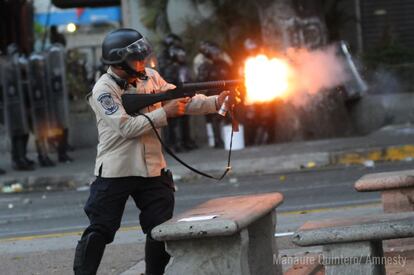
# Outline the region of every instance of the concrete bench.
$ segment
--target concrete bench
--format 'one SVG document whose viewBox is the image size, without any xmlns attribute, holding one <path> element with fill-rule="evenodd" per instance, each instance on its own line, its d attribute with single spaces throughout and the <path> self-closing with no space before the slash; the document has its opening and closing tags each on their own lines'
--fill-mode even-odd
<svg viewBox="0 0 414 275">
<path fill-rule="evenodd" d="M 153 238 L 160 241 L 165 241 L 167 250 L 172 257 L 165 274 L 171 275 L 194 274 L 192 275 L 221 274 L 241 274 L 245 275 L 266 274 L 282 274 L 281 266 L 277 262 L 278 252 L 274 236 L 276 223 L 276 207 L 283 202 L 283 195 L 279 193 L 228 197 L 210 200 L 156 227 L 152 231 Z"/>
<path fill-rule="evenodd" d="M 292 241 L 299 246 L 310 246 L 323 245 L 323 263 L 325 267 L 325 275 L 332 275 L 336 274 L 347 275 L 380 275 L 385 274 L 385 269 L 382 244 L 382 240 L 390 239 L 414 237 L 414 213 L 399 213 L 397 214 L 385 214 L 366 217 L 359 217 L 344 219 L 337 219 L 309 222 L 305 223 L 292 237 Z"/>
<path fill-rule="evenodd" d="M 414 211 L 414 170 L 403 170 L 405 171 L 388 172 L 368 174 L 359 179 L 354 186 L 357 191 L 362 192 L 380 191 L 381 193 L 384 212 L 389 213 L 405 212 Z"/>
</svg>

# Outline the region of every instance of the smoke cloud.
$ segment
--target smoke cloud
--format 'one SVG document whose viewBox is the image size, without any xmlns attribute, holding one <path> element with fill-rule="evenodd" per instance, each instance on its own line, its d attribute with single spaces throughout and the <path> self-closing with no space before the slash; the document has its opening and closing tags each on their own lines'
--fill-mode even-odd
<svg viewBox="0 0 414 275">
<path fill-rule="evenodd" d="M 325 89 L 330 89 L 338 86 L 349 80 L 350 76 L 346 69 L 344 61 L 338 54 L 335 46 L 330 46 L 321 50 L 296 49 L 292 48 L 287 50 L 286 55 L 292 66 L 291 78 L 292 92 L 287 100 L 291 101 L 296 105 L 301 105 L 305 104 L 309 98 L 314 96 L 319 92 Z"/>
</svg>

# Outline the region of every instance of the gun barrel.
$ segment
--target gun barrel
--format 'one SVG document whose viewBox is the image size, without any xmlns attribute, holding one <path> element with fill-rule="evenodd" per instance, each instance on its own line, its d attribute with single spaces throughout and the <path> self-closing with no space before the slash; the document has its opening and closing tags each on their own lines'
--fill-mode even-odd
<svg viewBox="0 0 414 275">
<path fill-rule="evenodd" d="M 184 92 L 185 93 L 189 92 L 194 94 L 195 93 L 199 91 L 207 90 L 212 89 L 224 89 L 233 87 L 239 85 L 244 81 L 237 79 L 235 80 L 224 80 L 212 81 L 193 83 L 182 83 L 178 84 L 176 89 L 175 90 Z"/>
</svg>

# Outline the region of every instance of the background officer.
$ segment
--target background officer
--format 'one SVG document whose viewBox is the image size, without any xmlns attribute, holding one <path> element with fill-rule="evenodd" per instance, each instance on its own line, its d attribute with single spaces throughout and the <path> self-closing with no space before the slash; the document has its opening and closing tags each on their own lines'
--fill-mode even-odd
<svg viewBox="0 0 414 275">
<path fill-rule="evenodd" d="M 199 51 L 204 58 L 200 65 L 198 65 L 197 74 L 197 81 L 202 82 L 209 81 L 213 81 L 227 79 L 232 79 L 231 74 L 231 61 L 229 61 L 223 56 L 227 56 L 221 48 L 215 43 L 208 41 L 204 41 L 200 43 Z M 207 125 L 209 122 L 212 127 L 214 138 L 214 148 L 224 148 L 224 143 L 221 134 L 221 124 L 223 117 L 217 114 L 210 114 L 206 116 Z M 214 90 L 209 90 L 208 95 L 213 95 L 219 92 Z"/>
<path fill-rule="evenodd" d="M 68 144 L 69 132 L 69 101 L 66 81 L 65 54 L 64 48 L 59 44 L 54 44 L 47 50 L 47 59 L 48 69 L 47 74 L 49 87 L 47 96 L 49 111 L 49 127 L 50 125 L 48 141 L 50 145 L 56 149 L 59 162 L 64 162 L 68 163 L 74 161 L 67 153 L 71 146 Z"/>
<path fill-rule="evenodd" d="M 0 125 L 3 125 L 3 127 L 5 123 L 4 114 L 4 92 L 2 80 L 3 69 L 3 65 L 4 67 L 6 62 L 5 61 L 2 53 L 0 50 Z M 0 168 L 0 175 L 2 175 L 6 173 L 6 171 Z"/>
<path fill-rule="evenodd" d="M 166 133 L 166 142 L 168 146 L 176 152 L 188 151 L 197 148 L 197 145 L 191 137 L 190 123 L 189 116 L 184 115 L 180 117 L 168 119 L 168 125 Z M 186 56 L 186 52 L 182 46 L 172 45 L 168 49 L 168 53 L 169 61 L 167 66 L 163 70 L 163 74 L 160 75 L 168 82 L 174 84 L 181 83 L 193 82 L 192 72 L 187 63 Z"/>
<path fill-rule="evenodd" d="M 216 112 L 230 92 L 223 92 L 217 96 L 206 97 L 201 94 L 191 98 L 173 100 L 164 104 L 158 103 L 141 110 L 152 122 L 156 129 L 153 129 L 147 118 L 141 115 L 135 117 L 127 115 L 121 103 L 121 93 L 152 93 L 165 92 L 176 87 L 166 82 L 155 70 L 145 67 L 152 55 L 152 47 L 142 35 L 133 29 L 119 29 L 107 34 L 102 45 L 102 61 L 110 66 L 106 74 L 102 75 L 95 85 L 88 99 L 91 106 L 96 115 L 99 139 L 95 170 L 96 180 L 92 183 L 89 197 L 84 208 L 90 222 L 76 248 L 74 267 L 75 274 L 95 274 L 101 260 L 106 245 L 113 241 L 115 233 L 119 228 L 126 201 L 131 195 L 140 211 L 140 223 L 144 233 L 147 234 L 145 250 L 146 274 L 163 274 L 170 257 L 165 250 L 164 243 L 153 240 L 149 232 L 156 226 L 171 218 L 173 214 L 174 200 L 174 187 L 171 173 L 167 170 L 160 143 L 155 134 L 162 127 L 167 125 L 167 117 L 174 117 L 186 114 L 204 114 Z"/>
<path fill-rule="evenodd" d="M 27 158 L 27 145 L 29 138 L 29 134 L 28 107 L 28 100 L 25 87 L 27 84 L 27 76 L 22 72 L 20 64 L 20 55 L 18 47 L 16 44 L 10 44 L 7 49 L 8 60 L 3 68 L 2 73 L 4 94 L 5 122 L 7 126 L 7 130 L 11 143 L 11 149 L 12 165 L 13 169 L 23 171 L 34 170 L 34 162 Z"/>
<path fill-rule="evenodd" d="M 169 34 L 163 39 L 162 44 L 163 48 L 162 48 L 161 52 L 157 58 L 158 64 L 158 69 L 161 76 L 164 77 L 165 75 L 165 71 L 172 62 L 170 54 L 170 47 L 175 46 L 182 47 L 182 39 L 177 35 L 172 33 L 170 34 Z"/>
</svg>

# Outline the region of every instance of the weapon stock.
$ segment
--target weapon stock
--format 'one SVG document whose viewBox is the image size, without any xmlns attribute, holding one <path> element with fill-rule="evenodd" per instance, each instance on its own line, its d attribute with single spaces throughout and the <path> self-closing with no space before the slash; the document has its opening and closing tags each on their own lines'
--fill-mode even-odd
<svg viewBox="0 0 414 275">
<path fill-rule="evenodd" d="M 170 90 L 166 92 L 154 94 L 123 94 L 121 97 L 123 106 L 128 115 L 137 115 L 141 109 L 145 108 L 158 102 L 170 100 L 179 98 L 188 97 L 193 97 L 197 93 L 212 89 L 217 89 L 224 90 L 236 87 L 242 83 L 242 80 L 221 80 L 217 81 L 213 81 L 193 83 L 182 83 L 178 84 L 174 90 Z"/>
</svg>

